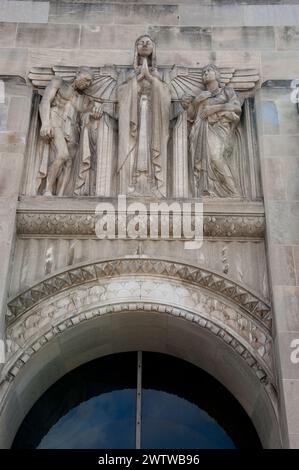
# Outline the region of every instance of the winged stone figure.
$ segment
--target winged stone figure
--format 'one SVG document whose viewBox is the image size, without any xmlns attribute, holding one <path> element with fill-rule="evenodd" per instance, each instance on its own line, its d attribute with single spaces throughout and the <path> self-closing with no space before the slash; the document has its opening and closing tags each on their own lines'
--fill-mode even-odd
<svg viewBox="0 0 299 470">
<path fill-rule="evenodd" d="M 251 95 L 259 79 L 257 71 L 253 69 L 243 70 L 237 70 L 229 68 L 218 68 L 212 64 L 196 70 L 180 69 L 174 68 L 172 73 L 173 77 L 171 81 L 172 92 L 180 102 L 186 111 L 189 129 L 188 140 L 189 173 L 193 174 L 192 192 L 199 197 L 245 197 L 245 175 L 244 140 L 239 124 L 244 99 Z"/>
</svg>

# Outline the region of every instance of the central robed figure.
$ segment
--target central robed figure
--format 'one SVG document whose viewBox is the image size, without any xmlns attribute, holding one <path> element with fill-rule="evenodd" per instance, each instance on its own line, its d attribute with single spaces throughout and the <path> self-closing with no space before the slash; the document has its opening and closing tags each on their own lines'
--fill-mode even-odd
<svg viewBox="0 0 299 470">
<path fill-rule="evenodd" d="M 148 195 L 153 194 L 166 197 L 167 161 L 167 147 L 169 135 L 169 126 L 171 97 L 168 85 L 162 81 L 156 66 L 156 46 L 149 36 L 145 35 L 137 39 L 135 45 L 133 72 L 119 88 L 118 92 L 119 112 L 119 144 L 118 157 L 119 191 L 123 194 L 139 194 Z"/>
</svg>

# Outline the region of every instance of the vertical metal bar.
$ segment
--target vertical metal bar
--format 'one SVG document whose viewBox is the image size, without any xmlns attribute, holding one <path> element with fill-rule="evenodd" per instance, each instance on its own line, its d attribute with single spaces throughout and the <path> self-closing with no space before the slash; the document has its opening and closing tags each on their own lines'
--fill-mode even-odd
<svg viewBox="0 0 299 470">
<path fill-rule="evenodd" d="M 141 447 L 141 417 L 142 395 L 142 351 L 138 351 L 137 356 L 137 389 L 136 410 L 136 449 L 140 449 Z"/>
</svg>

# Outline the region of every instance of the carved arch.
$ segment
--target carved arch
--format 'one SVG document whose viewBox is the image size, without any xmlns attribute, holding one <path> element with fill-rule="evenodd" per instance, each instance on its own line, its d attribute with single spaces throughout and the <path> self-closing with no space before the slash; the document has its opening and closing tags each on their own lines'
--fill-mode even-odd
<svg viewBox="0 0 299 470">
<path fill-rule="evenodd" d="M 229 300 L 246 312 L 270 331 L 272 319 L 271 308 L 265 299 L 262 299 L 254 293 L 226 277 L 203 268 L 172 260 L 134 256 L 123 258 L 104 260 L 93 263 L 81 264 L 74 268 L 69 269 L 48 277 L 9 300 L 7 313 L 8 325 L 20 315 L 31 309 L 40 302 L 71 287 L 102 278 L 118 276 L 126 274 L 131 275 L 154 275 L 176 279 L 205 288 Z"/>
<path fill-rule="evenodd" d="M 16 297 L 9 302 L 7 330 L 8 360 L 1 372 L 0 391 L 0 407 L 4 406 L 15 383 L 22 379 L 28 367 L 43 350 L 72 330 L 79 331 L 82 326 L 99 325 L 107 318 L 124 318 L 134 315 L 132 325 L 144 315 L 153 320 L 159 322 L 161 318 L 168 318 L 171 324 L 177 322 L 188 327 L 198 338 L 206 336 L 215 338 L 215 345 L 222 344 L 221 348 L 240 360 L 240 364 L 237 368 L 246 369 L 255 382 L 259 383 L 274 412 L 277 417 L 277 401 L 272 363 L 271 308 L 266 302 L 244 288 L 222 276 L 198 267 L 168 260 L 135 257 L 102 261 L 81 265 L 47 278 Z"/>
<path fill-rule="evenodd" d="M 8 305 L 8 324 L 7 333 L 11 367 L 6 366 L 7 372 L 16 370 L 16 361 L 21 365 L 26 357 L 35 351 L 39 344 L 49 340 L 52 336 L 84 320 L 110 312 L 122 310 L 143 310 L 158 311 L 188 319 L 204 328 L 208 328 L 233 347 L 253 368 L 262 382 L 274 384 L 272 365 L 271 309 L 266 302 L 244 288 L 224 277 L 201 268 L 167 260 L 131 257 L 104 261 L 80 266 L 57 274 L 42 281 L 10 301 Z M 19 355 L 26 349 L 25 355 Z"/>
</svg>

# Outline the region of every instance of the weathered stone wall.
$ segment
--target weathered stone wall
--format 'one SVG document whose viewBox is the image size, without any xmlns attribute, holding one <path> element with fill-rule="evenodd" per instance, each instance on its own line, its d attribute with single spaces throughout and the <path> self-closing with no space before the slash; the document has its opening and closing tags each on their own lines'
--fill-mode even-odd
<svg viewBox="0 0 299 470">
<path fill-rule="evenodd" d="M 1 6 L 0 21 L 4 21 L 0 28 L 0 74 L 19 74 L 23 76 L 34 66 L 49 66 L 61 64 L 100 66 L 108 63 L 125 64 L 132 62 L 132 47 L 137 36 L 147 31 L 157 40 L 159 64 L 178 64 L 194 66 L 214 62 L 220 65 L 241 65 L 260 67 L 263 80 L 278 78 L 292 78 L 299 75 L 298 55 L 299 35 L 298 27 L 299 19 L 299 2 L 259 2 L 181 1 L 95 2 L 78 2 L 64 1 L 34 2 L 33 1 L 7 1 Z"/>
<path fill-rule="evenodd" d="M 290 360 L 292 341 L 299 338 L 299 266 L 298 262 L 299 258 L 299 203 L 299 117 L 295 105 L 290 103 L 290 95 L 292 91 L 286 83 L 285 87 L 281 84 L 277 88 L 265 87 L 260 90 L 257 102 L 257 114 L 259 118 L 260 140 L 261 145 L 263 184 L 267 225 L 268 260 L 275 316 L 274 334 L 275 338 L 277 367 L 281 378 L 280 385 L 281 399 L 281 414 L 284 418 L 284 430 L 283 434 L 287 446 L 287 429 L 289 434 L 291 447 L 299 447 L 299 427 L 298 414 L 299 392 L 299 367 Z"/>
<path fill-rule="evenodd" d="M 29 120 L 31 105 L 31 89 L 27 87 L 24 80 L 16 77 L 11 77 L 4 80 L 5 92 L 4 102 L 0 104 L 0 118 L 1 122 L 0 143 L 0 202 L 1 224 L 0 249 L 1 257 L 0 280 L 0 306 L 1 310 L 0 327 L 0 337 L 3 338 L 4 322 L 8 289 L 11 270 L 11 259 L 14 247 L 16 227 L 16 213 L 20 182 L 21 182 L 26 144 L 26 140 L 29 124 Z"/>
</svg>

